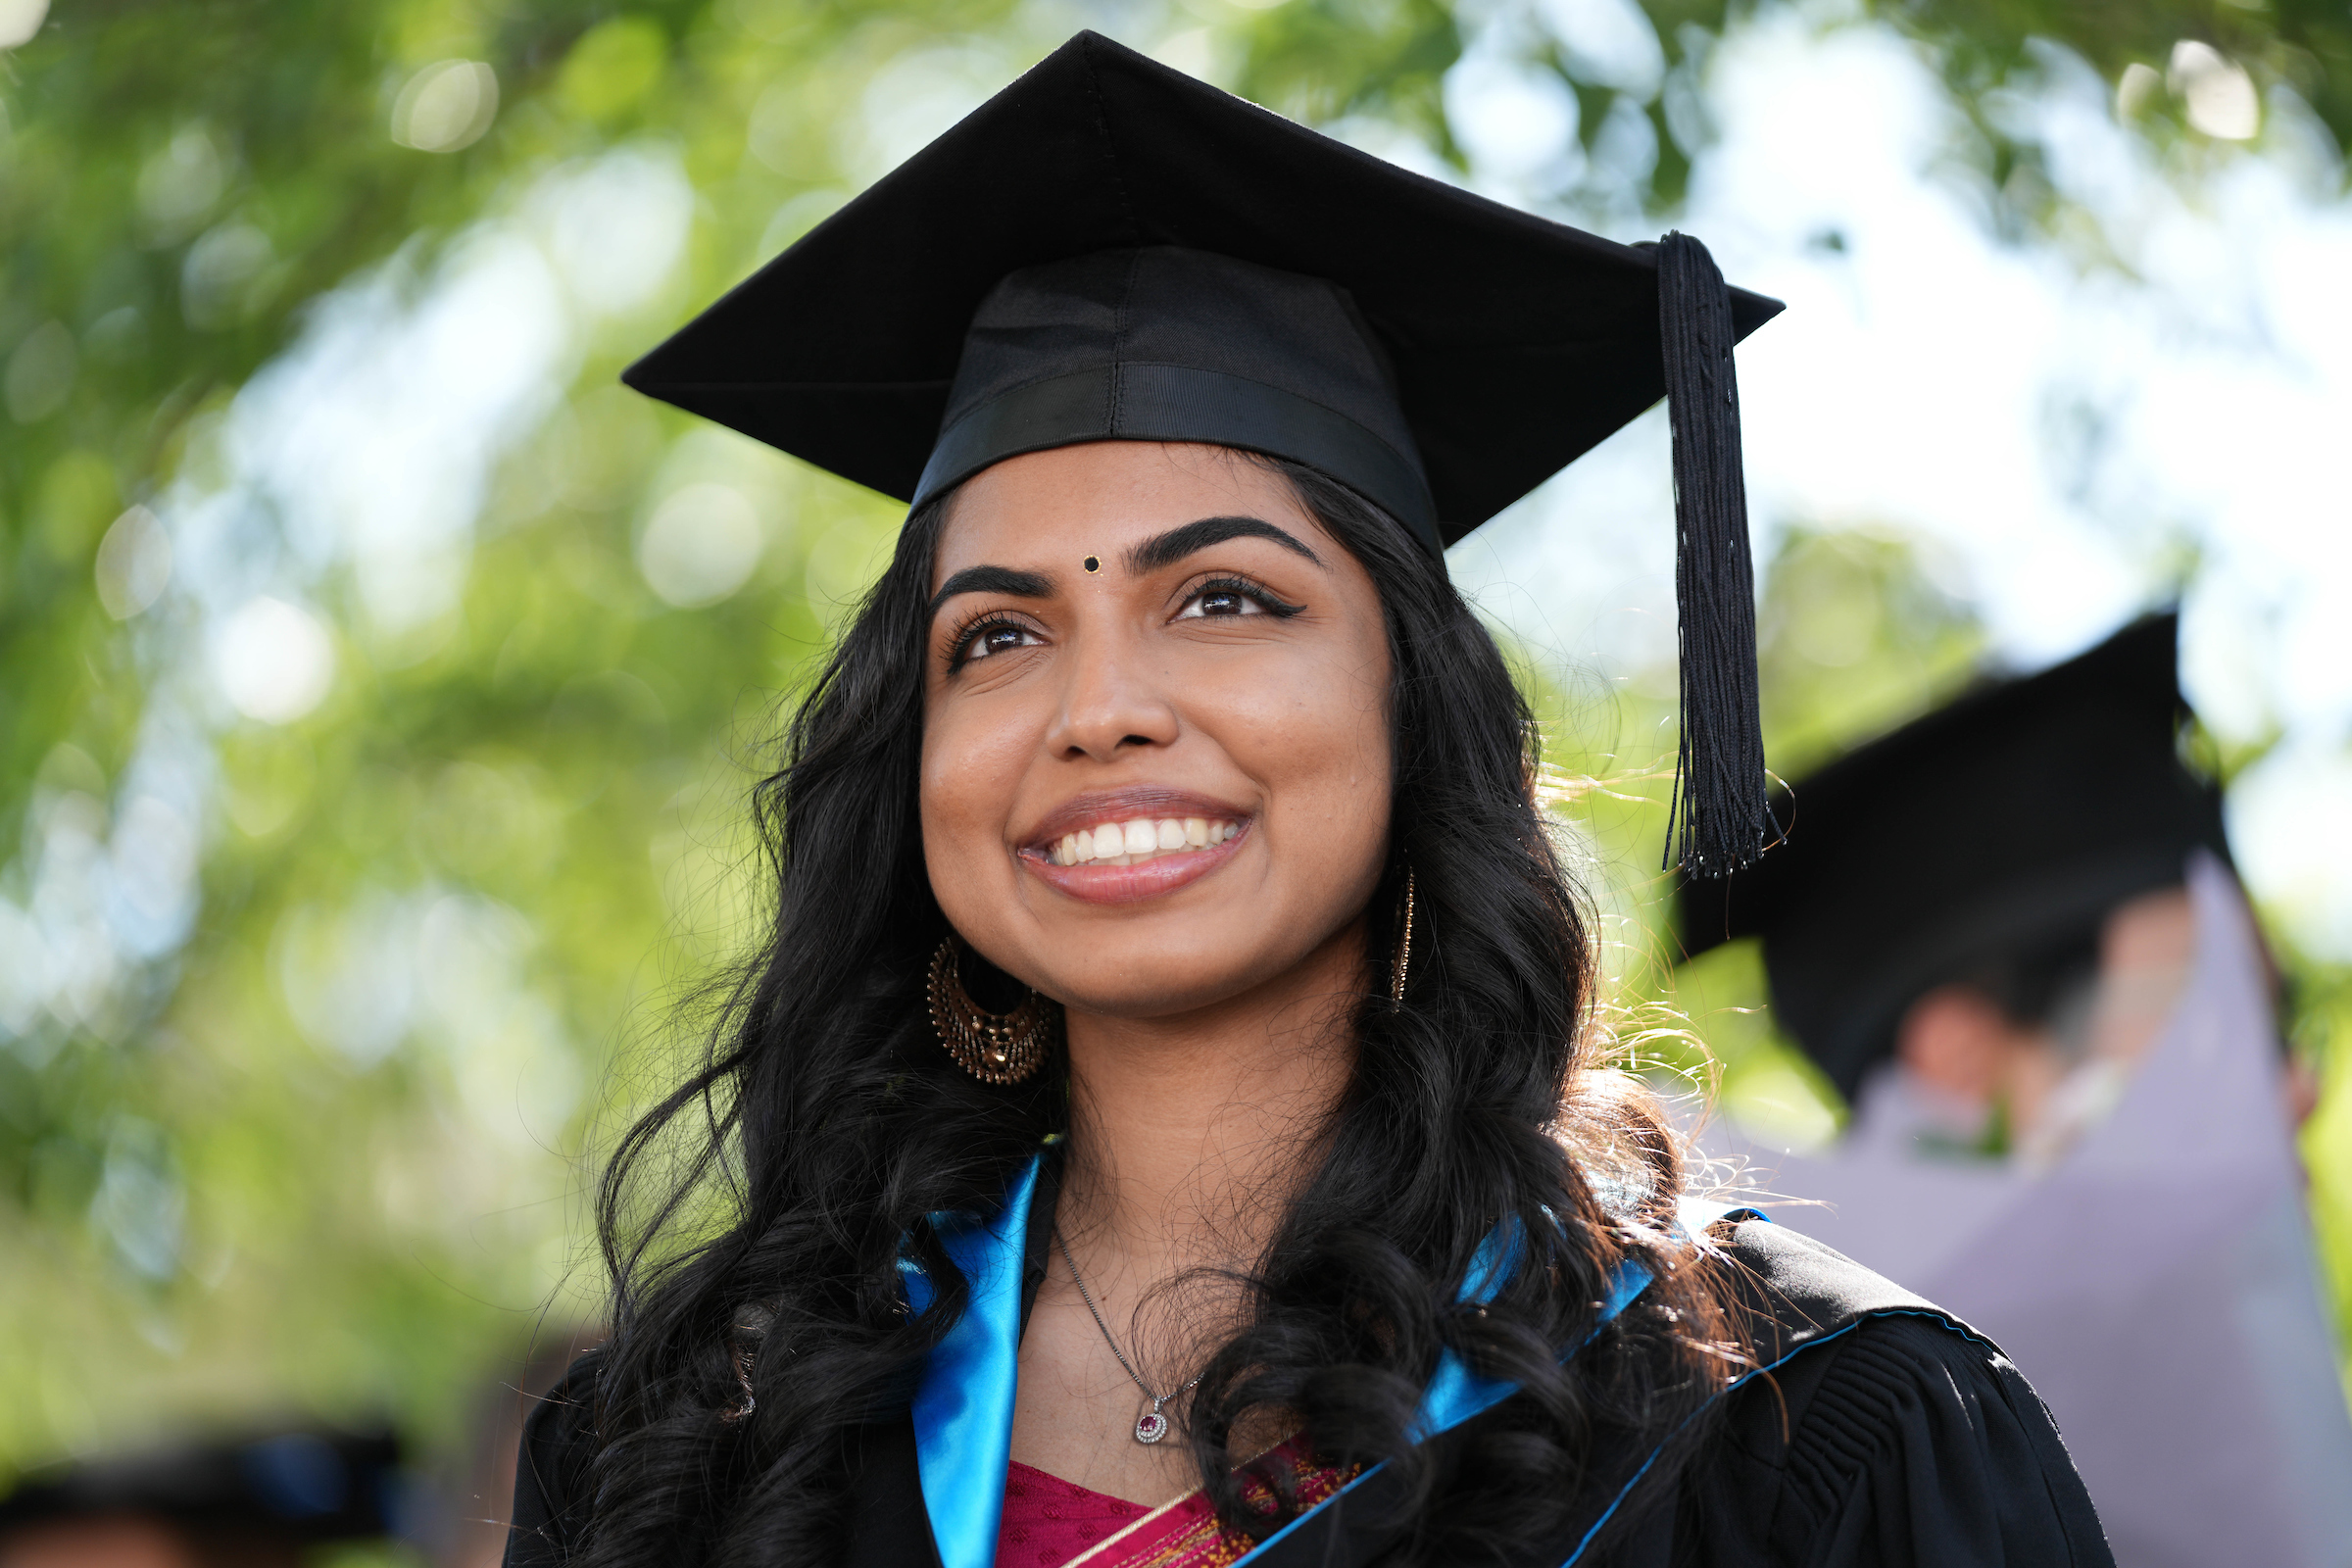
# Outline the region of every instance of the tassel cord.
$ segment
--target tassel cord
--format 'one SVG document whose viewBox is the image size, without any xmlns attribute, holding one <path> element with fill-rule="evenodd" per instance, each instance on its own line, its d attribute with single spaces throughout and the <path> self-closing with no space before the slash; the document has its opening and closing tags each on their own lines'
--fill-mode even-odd
<svg viewBox="0 0 2352 1568">
<path fill-rule="evenodd" d="M 1759 859 L 1772 826 L 1758 706 L 1753 572 L 1745 506 L 1730 291 L 1701 242 L 1673 232 L 1658 247 L 1660 326 L 1671 427 L 1678 539 L 1677 582 L 1681 720 L 1676 788 L 1668 828 L 1667 856 L 1689 875 L 1721 878 Z"/>
</svg>

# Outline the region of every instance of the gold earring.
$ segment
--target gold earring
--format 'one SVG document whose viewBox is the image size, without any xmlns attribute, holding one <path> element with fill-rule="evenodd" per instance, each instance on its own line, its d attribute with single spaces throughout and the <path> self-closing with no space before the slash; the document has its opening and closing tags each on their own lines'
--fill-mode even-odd
<svg viewBox="0 0 2352 1568">
<path fill-rule="evenodd" d="M 1403 897 L 1398 946 L 1392 967 L 1392 1003 L 1401 1005 L 1408 970 L 1411 945 L 1415 888 L 1413 872 L 1408 866 L 1407 882 Z"/>
<path fill-rule="evenodd" d="M 1042 1064 L 1054 1033 L 1056 1011 L 1050 1001 L 1032 990 L 1010 1013 L 995 1014 L 980 1008 L 969 997 L 960 978 L 956 938 L 945 937 L 931 963 L 927 990 L 929 1013 L 941 1043 L 958 1066 L 983 1083 L 1001 1086 L 1020 1083 L 1033 1075 Z"/>
</svg>

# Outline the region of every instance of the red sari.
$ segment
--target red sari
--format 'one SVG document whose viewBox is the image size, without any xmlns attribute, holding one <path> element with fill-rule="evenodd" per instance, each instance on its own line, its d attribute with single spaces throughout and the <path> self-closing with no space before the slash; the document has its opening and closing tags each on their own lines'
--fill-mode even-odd
<svg viewBox="0 0 2352 1568">
<path fill-rule="evenodd" d="M 1221 1528 L 1202 1491 L 1198 1489 L 1155 1508 L 1094 1492 L 1015 1461 L 1010 1465 L 996 1561 L 999 1568 L 1227 1568 L 1246 1554 L 1253 1544 Z M 1288 1481 L 1301 1508 L 1320 1502 L 1347 1484 L 1350 1473 L 1313 1462 L 1298 1439 L 1282 1443 L 1252 1463 L 1243 1481 L 1245 1500 L 1251 1506 L 1271 1512 L 1276 1498 L 1259 1472 L 1270 1467 Z"/>
</svg>

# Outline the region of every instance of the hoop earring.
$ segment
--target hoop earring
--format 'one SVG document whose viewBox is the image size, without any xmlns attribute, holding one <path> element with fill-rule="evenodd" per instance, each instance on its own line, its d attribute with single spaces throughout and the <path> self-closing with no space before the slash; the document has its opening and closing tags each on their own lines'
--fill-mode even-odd
<svg viewBox="0 0 2352 1568">
<path fill-rule="evenodd" d="M 1394 1004 L 1401 1005 L 1408 972 L 1415 905 L 1415 885 L 1413 871 L 1408 867 L 1399 924 L 1400 932 L 1397 949 L 1392 966 L 1391 998 Z"/>
<path fill-rule="evenodd" d="M 929 1013 L 938 1037 L 953 1060 L 974 1078 L 989 1085 L 1007 1086 L 1029 1079 L 1042 1064 L 1054 1032 L 1055 1012 L 1051 1003 L 1032 989 L 1010 1013 L 995 1014 L 980 1008 L 970 998 L 959 976 L 957 945 L 953 935 L 944 939 L 931 963 L 927 988 Z"/>
</svg>

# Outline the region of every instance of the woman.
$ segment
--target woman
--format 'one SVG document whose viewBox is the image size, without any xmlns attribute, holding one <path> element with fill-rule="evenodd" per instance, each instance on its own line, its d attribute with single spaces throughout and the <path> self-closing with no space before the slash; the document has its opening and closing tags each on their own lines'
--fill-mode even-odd
<svg viewBox="0 0 2352 1568">
<path fill-rule="evenodd" d="M 1768 315 L 1678 236 L 1654 258 L 1529 220 L 1376 164 L 1084 34 L 631 370 L 630 382 L 915 503 L 894 559 L 791 728 L 784 766 L 760 794 L 779 872 L 773 936 L 707 1067 L 629 1136 L 604 1190 L 616 1327 L 533 1417 L 518 1480 L 512 1563 L 1047 1564 L 1140 1568 L 1200 1563 L 2105 1562 L 2097 1526 L 2039 1402 L 1994 1350 L 1890 1286 L 1758 1220 L 1684 1208 L 1676 1147 L 1640 1092 L 1589 1066 L 1592 942 L 1533 799 L 1534 731 L 1495 647 L 1446 579 L 1441 548 L 1672 386 L 1686 564 L 1685 859 L 1712 869 L 1754 855 L 1763 831 L 1729 343 Z"/>
</svg>

